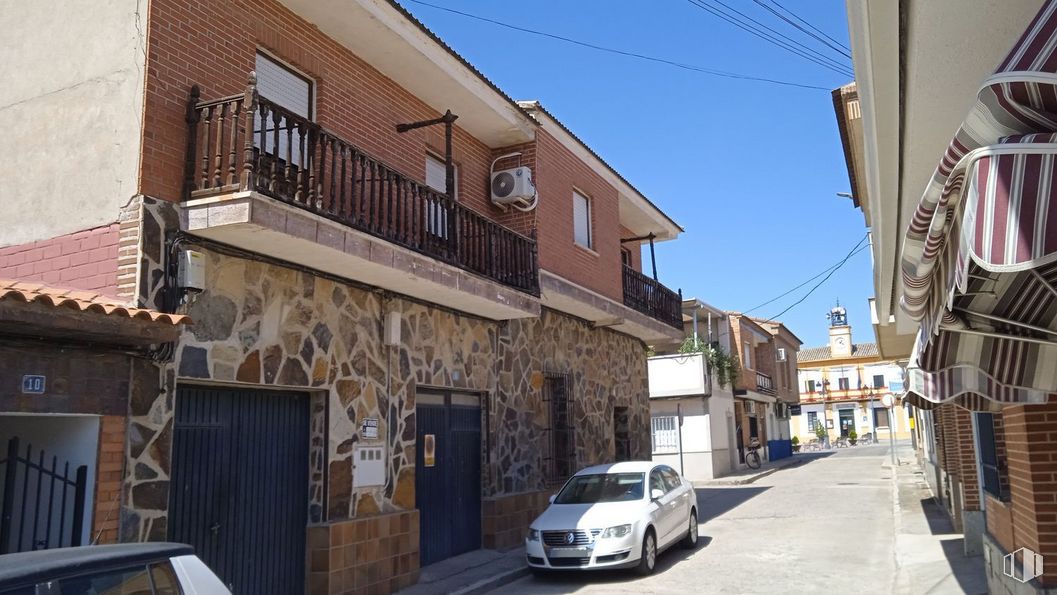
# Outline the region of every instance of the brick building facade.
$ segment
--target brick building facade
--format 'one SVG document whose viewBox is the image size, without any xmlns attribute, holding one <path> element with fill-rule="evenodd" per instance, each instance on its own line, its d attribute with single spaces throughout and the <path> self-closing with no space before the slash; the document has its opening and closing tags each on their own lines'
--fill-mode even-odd
<svg viewBox="0 0 1057 595">
<path fill-rule="evenodd" d="M 144 14 L 99 13 L 95 35 L 142 34 L 142 53 L 113 58 L 116 71 L 142 73 L 142 118 L 121 147 L 136 147 L 135 195 L 92 200 L 92 218 L 108 222 L 88 230 L 35 237 L 0 248 L 1 273 L 91 289 L 119 303 L 188 316 L 186 328 L 130 357 L 135 380 L 117 392 L 128 406 L 122 411 L 88 410 L 99 418 L 97 505 L 91 520 L 105 540 L 189 540 L 220 576 L 244 589 L 323 592 L 389 592 L 416 582 L 420 566 L 476 547 L 514 547 L 556 483 L 583 465 L 650 456 L 645 348 L 678 338 L 679 295 L 641 273 L 641 238 L 674 239 L 682 230 L 536 102 L 516 104 L 394 2 L 361 0 L 338 11 L 308 2 L 263 0 L 201 4 L 156 0 Z M 292 582 L 245 576 L 214 550 L 247 531 L 272 541 L 255 514 L 293 523 L 274 549 L 252 563 Z M 531 169 L 538 194 L 537 208 L 525 211 L 492 204 L 490 172 L 519 165 Z M 450 197 L 430 177 L 430 161 L 445 157 L 443 125 L 397 132 L 396 125 L 434 119 L 449 109 L 459 116 L 451 130 L 456 192 Z M 202 265 L 201 285 L 188 292 L 176 264 L 191 257 Z M 276 448 L 267 486 L 258 484 L 266 449 Z M 0 402 L 4 413 L 31 413 L 23 398 Z M 574 193 L 587 199 L 587 220 L 574 222 Z M 263 63 L 287 86 L 275 87 L 259 72 Z M 304 89 L 304 105 L 278 94 Z M 588 226 L 590 241 L 577 241 L 575 226 Z M 213 519 L 212 537 L 202 538 L 202 520 Z M 219 494 L 219 501 L 187 496 L 196 492 Z M 4 383 L 13 383 L 18 370 L 4 370 Z M 245 503 L 246 489 L 263 496 Z"/>
</svg>

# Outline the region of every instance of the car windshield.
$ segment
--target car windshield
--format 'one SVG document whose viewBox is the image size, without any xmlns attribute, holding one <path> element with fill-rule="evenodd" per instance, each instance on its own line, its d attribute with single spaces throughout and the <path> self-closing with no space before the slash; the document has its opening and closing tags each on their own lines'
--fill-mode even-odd
<svg viewBox="0 0 1057 595">
<path fill-rule="evenodd" d="M 571 478 L 556 498 L 555 504 L 590 504 L 594 503 L 632 501 L 643 498 L 644 473 L 611 473 L 607 474 L 577 475 Z"/>
</svg>

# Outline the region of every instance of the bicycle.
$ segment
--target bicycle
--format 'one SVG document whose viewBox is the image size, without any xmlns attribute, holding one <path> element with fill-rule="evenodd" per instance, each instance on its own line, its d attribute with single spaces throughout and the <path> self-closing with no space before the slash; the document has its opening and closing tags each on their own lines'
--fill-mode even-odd
<svg viewBox="0 0 1057 595">
<path fill-rule="evenodd" d="M 760 455 L 759 455 L 758 451 L 761 445 L 757 438 L 753 438 L 747 448 L 747 452 L 745 456 L 745 461 L 748 467 L 752 469 L 759 469 L 762 463 Z"/>
</svg>

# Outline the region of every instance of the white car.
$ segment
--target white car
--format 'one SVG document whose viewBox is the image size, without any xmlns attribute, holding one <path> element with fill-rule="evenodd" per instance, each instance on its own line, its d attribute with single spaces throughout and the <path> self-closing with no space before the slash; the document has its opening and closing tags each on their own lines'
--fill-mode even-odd
<svg viewBox="0 0 1057 595">
<path fill-rule="evenodd" d="M 556 496 L 551 496 L 551 504 L 530 526 L 526 541 L 527 564 L 534 571 L 635 567 L 642 574 L 650 574 L 654 570 L 658 553 L 678 542 L 688 548 L 696 548 L 698 540 L 697 502 L 693 486 L 669 466 L 648 462 L 624 462 L 585 468 L 571 477 Z"/>
<path fill-rule="evenodd" d="M 144 543 L 69 547 L 10 554 L 0 556 L 0 595 L 69 594 L 77 595 L 103 593 L 146 595 L 230 595 L 230 591 L 212 571 L 195 555 L 192 546 L 172 543 L 152 542 Z"/>
</svg>

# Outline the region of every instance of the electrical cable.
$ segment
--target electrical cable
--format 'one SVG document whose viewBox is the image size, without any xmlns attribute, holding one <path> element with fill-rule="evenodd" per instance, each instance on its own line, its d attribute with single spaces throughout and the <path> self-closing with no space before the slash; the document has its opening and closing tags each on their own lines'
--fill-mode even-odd
<svg viewBox="0 0 1057 595">
<path fill-rule="evenodd" d="M 832 277 L 834 273 L 845 265 L 858 248 L 869 236 L 868 233 L 838 264 L 836 267 L 832 268 L 826 276 L 812 287 L 807 293 L 798 300 L 779 313 L 767 319 L 765 322 L 772 322 L 790 310 L 804 301 L 816 290 L 823 284 Z"/>
<path fill-rule="evenodd" d="M 839 46 L 841 48 L 850 52 L 850 48 L 832 37 L 823 31 L 784 6 L 776 0 L 770 0 L 771 3 L 800 22 Z"/>
<path fill-rule="evenodd" d="M 738 15 L 744 20 L 743 23 L 750 27 L 755 25 L 764 29 L 779 37 L 803 51 L 807 52 L 817 58 L 827 61 L 833 65 L 842 68 L 847 68 L 849 65 L 838 59 L 835 59 L 788 36 L 745 13 L 731 6 L 722 0 L 696 0 L 697 2 L 708 4 L 718 10 L 722 10 L 715 7 L 715 3 L 721 6 L 729 13 L 733 13 Z M 748 25 L 745 21 L 751 22 L 754 25 Z M 847 54 L 843 56 L 851 59 Z M 764 33 L 770 37 L 771 35 Z"/>
<path fill-rule="evenodd" d="M 759 0 L 754 0 L 754 2 L 780 19 L 809 36 L 824 44 L 845 57 L 851 59 L 851 55 L 843 49 L 834 45 L 828 41 L 813 32 L 808 30 L 780 13 L 772 7 Z"/>
<path fill-rule="evenodd" d="M 745 80 L 809 89 L 831 91 L 828 87 L 818 86 L 749 75 L 697 66 L 674 61 L 668 59 L 594 44 L 555 34 L 514 25 L 500 21 L 419 0 L 406 0 L 406 2 L 417 4 L 475 20 L 488 23 L 516 31 L 544 37 L 584 47 L 595 50 L 663 64 L 686 70 L 730 79 Z"/>
<path fill-rule="evenodd" d="M 839 261 L 816 275 L 798 285 L 783 293 L 744 312 L 746 315 L 764 306 L 768 305 L 806 285 L 840 265 L 842 261 Z M 853 256 L 870 247 L 868 246 L 860 246 L 850 255 Z"/>
<path fill-rule="evenodd" d="M 849 67 L 812 49 L 807 48 L 807 53 L 788 43 L 780 40 L 754 26 L 726 13 L 713 5 L 705 3 L 709 0 L 687 0 L 690 4 L 703 10 L 733 25 L 791 53 L 844 76 L 854 76 Z M 756 21 L 740 12 L 723 4 L 729 11 L 742 15 L 747 19 L 769 30 L 774 31 L 773 29 Z M 806 47 L 793 40 L 793 44 Z M 779 36 L 790 39 L 786 36 L 776 32 Z"/>
</svg>

